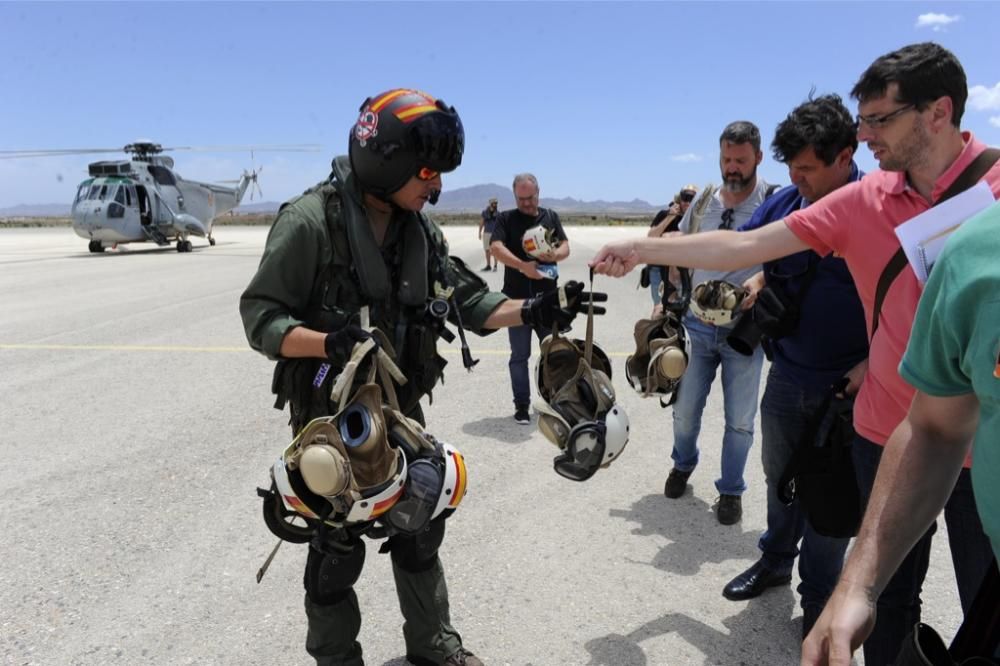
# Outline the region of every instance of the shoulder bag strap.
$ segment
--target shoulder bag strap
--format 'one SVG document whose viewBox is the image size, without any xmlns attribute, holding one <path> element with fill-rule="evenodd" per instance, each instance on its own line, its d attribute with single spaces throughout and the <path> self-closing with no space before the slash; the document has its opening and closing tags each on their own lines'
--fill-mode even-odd
<svg viewBox="0 0 1000 666">
<path fill-rule="evenodd" d="M 1000 158 L 1000 148 L 987 148 L 972 161 L 933 205 L 935 206 L 972 187 L 987 173 Z M 880 277 L 877 286 L 873 311 L 871 335 L 872 340 L 878 327 L 880 313 L 885 297 L 890 286 L 908 262 L 901 246 L 887 264 Z"/>
</svg>

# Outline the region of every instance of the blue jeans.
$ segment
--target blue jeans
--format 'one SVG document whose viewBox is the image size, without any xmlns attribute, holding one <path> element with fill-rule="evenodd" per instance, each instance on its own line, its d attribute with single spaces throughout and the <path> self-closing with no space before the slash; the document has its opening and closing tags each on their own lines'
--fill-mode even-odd
<svg viewBox="0 0 1000 666">
<path fill-rule="evenodd" d="M 760 538 L 758 546 L 762 552 L 762 560 L 770 570 L 785 573 L 791 573 L 795 558 L 799 556 L 800 593 L 802 609 L 812 607 L 818 616 L 834 588 L 840 573 L 849 539 L 823 536 L 813 530 L 797 500 L 788 505 L 781 502 L 777 494 L 779 481 L 794 452 L 801 445 L 813 417 L 822 405 L 828 389 L 801 386 L 772 366 L 769 372 L 761 405 L 762 460 L 767 486 L 767 528 Z"/>
<path fill-rule="evenodd" d="M 671 456 L 678 470 L 688 472 L 697 467 L 699 456 L 697 441 L 700 430 L 702 413 L 718 367 L 722 366 L 722 383 L 724 402 L 725 430 L 722 443 L 721 477 L 714 482 L 719 493 L 739 496 L 747 489 L 743 475 L 748 454 L 753 442 L 754 422 L 757 409 L 763 353 L 759 345 L 752 356 L 745 356 L 732 349 L 725 340 L 731 329 L 713 327 L 687 316 L 684 322 L 691 341 L 692 354 L 679 388 L 673 410 L 674 443 Z"/>
<path fill-rule="evenodd" d="M 508 365 L 510 374 L 515 408 L 519 406 L 528 407 L 531 401 L 530 378 L 528 363 L 531 354 L 533 329 L 529 326 L 523 325 L 507 328 L 508 332 L 511 351 Z M 541 341 L 542 336 L 536 333 Z"/>
<path fill-rule="evenodd" d="M 879 666 L 892 663 L 898 653 L 903 640 L 920 618 L 920 593 L 929 563 L 931 543 L 936 527 L 935 522 L 915 545 L 890 580 L 877 602 L 877 620 L 872 633 L 863 645 L 866 666 Z M 963 469 L 947 502 L 944 512 L 952 558 L 963 614 L 969 608 L 993 558 L 991 545 L 982 528 L 976 508 L 969 470 Z M 858 435 L 854 441 L 852 455 L 863 505 L 867 505 L 884 448 Z"/>
<path fill-rule="evenodd" d="M 654 306 L 660 304 L 661 300 L 660 292 L 660 288 L 662 281 L 662 277 L 661 272 L 658 267 L 650 266 L 649 273 L 649 286 L 651 293 L 652 301 Z"/>
</svg>

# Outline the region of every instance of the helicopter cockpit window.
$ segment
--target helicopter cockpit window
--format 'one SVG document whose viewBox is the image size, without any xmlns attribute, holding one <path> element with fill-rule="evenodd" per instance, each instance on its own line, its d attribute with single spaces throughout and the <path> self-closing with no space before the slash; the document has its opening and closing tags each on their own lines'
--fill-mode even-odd
<svg viewBox="0 0 1000 666">
<path fill-rule="evenodd" d="M 121 187 L 125 194 L 125 202 L 128 207 L 131 207 L 136 199 L 134 190 L 133 186 L 129 184 L 129 185 Z"/>
<path fill-rule="evenodd" d="M 75 199 L 74 201 L 74 205 L 82 200 L 86 199 L 91 187 L 89 182 L 80 185 Z"/>
<path fill-rule="evenodd" d="M 157 183 L 161 185 L 165 185 L 176 186 L 176 180 L 173 174 L 170 170 L 163 166 L 150 164 L 147 168 L 149 172 Z"/>
<path fill-rule="evenodd" d="M 108 205 L 108 218 L 119 218 L 124 216 L 125 209 L 124 205 L 125 201 L 125 186 L 112 186 L 114 193 L 114 200 Z"/>
<path fill-rule="evenodd" d="M 97 184 L 92 185 L 88 194 L 87 198 L 91 200 L 95 200 L 99 198 L 101 192 L 102 186 Z"/>
</svg>

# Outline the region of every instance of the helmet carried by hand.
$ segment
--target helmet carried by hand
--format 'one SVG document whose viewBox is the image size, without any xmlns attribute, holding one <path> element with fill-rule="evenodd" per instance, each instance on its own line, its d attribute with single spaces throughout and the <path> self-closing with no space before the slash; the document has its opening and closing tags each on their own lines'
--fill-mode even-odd
<svg viewBox="0 0 1000 666">
<path fill-rule="evenodd" d="M 746 289 L 721 280 L 710 280 L 694 287 L 690 307 L 691 311 L 697 318 L 706 323 L 718 326 L 723 326 L 729 324 L 738 318 L 741 312 L 740 306 L 747 294 Z"/>
<path fill-rule="evenodd" d="M 453 107 L 420 91 L 409 89 L 394 89 L 365 100 L 361 107 L 359 116 L 352 128 L 349 141 L 349 157 L 354 174 L 365 191 L 384 198 L 397 191 L 422 170 L 436 174 L 453 171 L 460 165 L 464 149 L 464 130 L 458 114 Z"/>
<path fill-rule="evenodd" d="M 554 252 L 561 245 L 561 241 L 556 235 L 555 230 L 541 225 L 537 225 L 526 230 L 522 237 L 522 247 L 526 253 L 533 258 L 537 259 L 541 258 L 548 253 Z"/>
</svg>

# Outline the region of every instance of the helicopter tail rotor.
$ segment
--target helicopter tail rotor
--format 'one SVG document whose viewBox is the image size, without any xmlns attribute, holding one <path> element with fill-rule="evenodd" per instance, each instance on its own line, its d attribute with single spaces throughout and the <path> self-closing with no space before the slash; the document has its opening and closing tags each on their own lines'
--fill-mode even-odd
<svg viewBox="0 0 1000 666">
<path fill-rule="evenodd" d="M 258 199 L 263 200 L 263 194 L 260 186 L 258 177 L 263 168 L 262 165 L 261 167 L 253 170 L 249 175 L 250 182 L 249 186 L 250 192 L 250 200 L 253 201 L 255 197 L 255 192 Z"/>
</svg>

